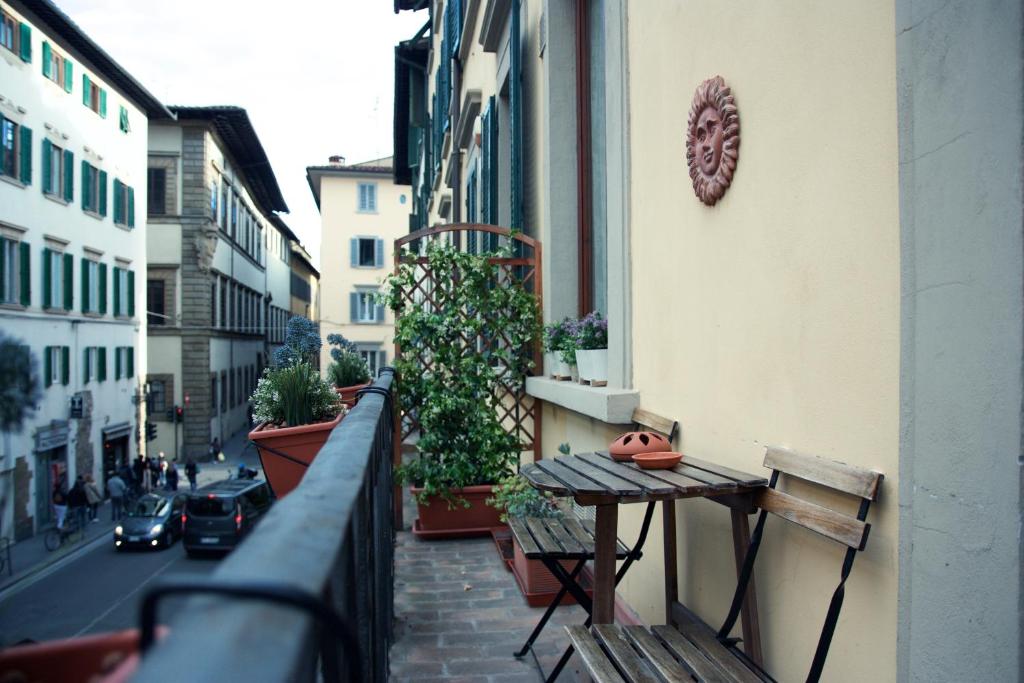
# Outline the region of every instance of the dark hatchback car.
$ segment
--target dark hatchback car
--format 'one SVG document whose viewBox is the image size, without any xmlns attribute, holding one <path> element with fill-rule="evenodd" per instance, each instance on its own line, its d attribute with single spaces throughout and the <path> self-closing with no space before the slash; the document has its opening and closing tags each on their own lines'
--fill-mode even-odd
<svg viewBox="0 0 1024 683">
<path fill-rule="evenodd" d="M 182 536 L 181 516 L 187 499 L 187 494 L 174 494 L 162 495 L 155 493 L 141 495 L 126 511 L 126 515 L 114 529 L 114 544 L 118 551 L 128 547 L 163 548 L 169 547 L 174 541 Z"/>
<path fill-rule="evenodd" d="M 245 479 L 229 479 L 204 486 L 188 497 L 181 520 L 184 532 L 183 546 L 190 556 L 207 551 L 228 551 L 235 547 L 251 530 L 259 519 L 269 508 L 272 502 L 271 494 L 267 482 Z"/>
</svg>

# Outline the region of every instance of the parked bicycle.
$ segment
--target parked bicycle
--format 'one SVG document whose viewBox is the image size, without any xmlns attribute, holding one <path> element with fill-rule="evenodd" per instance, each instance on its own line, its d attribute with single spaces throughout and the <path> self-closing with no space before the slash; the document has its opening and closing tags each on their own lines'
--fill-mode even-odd
<svg viewBox="0 0 1024 683">
<path fill-rule="evenodd" d="M 44 538 L 44 545 L 48 551 L 54 551 L 66 544 L 72 544 L 83 540 L 84 536 L 84 528 L 81 527 L 74 516 L 69 516 L 66 520 L 63 528 L 54 527 L 46 531 Z"/>
</svg>

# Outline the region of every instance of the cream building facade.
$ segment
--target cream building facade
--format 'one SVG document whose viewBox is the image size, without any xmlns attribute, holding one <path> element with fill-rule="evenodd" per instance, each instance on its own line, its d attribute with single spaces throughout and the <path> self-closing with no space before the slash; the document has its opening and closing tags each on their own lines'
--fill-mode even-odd
<svg viewBox="0 0 1024 683">
<path fill-rule="evenodd" d="M 858 555 L 825 671 L 825 680 L 1013 680 L 1021 669 L 1020 473 L 1022 318 L 1022 12 L 1019 3 L 860 2 L 778 4 L 545 0 L 435 0 L 424 15 L 424 31 L 396 48 L 395 178 L 412 189 L 415 228 L 446 222 L 483 222 L 521 229 L 543 243 L 544 321 L 600 310 L 609 318 L 609 388 L 597 389 L 533 377 L 527 390 L 543 402 L 543 453 L 553 458 L 564 441 L 575 451 L 602 449 L 625 428 L 621 419 L 637 406 L 680 421 L 679 450 L 749 472 L 760 472 L 765 445 L 779 445 L 883 472 L 885 479 L 866 551 Z M 841 553 L 811 533 L 768 521 L 772 541 L 762 548 L 756 571 L 766 666 L 781 681 L 805 677 L 839 571 Z M 712 624 L 721 622 L 735 585 L 729 513 L 702 500 L 676 505 L 680 599 Z M 719 74 L 733 91 L 740 119 L 739 163 L 731 186 L 716 206 L 705 206 L 694 196 L 686 162 L 687 115 L 696 86 Z M 622 609 L 649 624 L 665 623 L 659 525 L 656 521 L 642 561 L 617 588 Z M 619 534 L 629 540 L 639 531 L 643 506 L 626 506 L 619 513 Z"/>
<path fill-rule="evenodd" d="M 394 268 L 393 241 L 408 232 L 412 197 L 408 187 L 393 182 L 391 157 L 346 166 L 342 158 L 333 156 L 331 165 L 307 167 L 307 178 L 321 214 L 320 322 L 322 338 L 336 332 L 356 344 L 373 376 L 393 359 L 394 315 L 375 299 L 385 278 Z M 324 344 L 320 363 L 325 370 L 330 365 L 329 345 Z"/>
<path fill-rule="evenodd" d="M 41 397 L 21 432 L 0 434 L 0 536 L 18 541 L 53 523 L 51 491 L 60 478 L 91 475 L 102 484 L 119 467 L 146 449 L 142 430 L 145 419 L 146 336 L 143 327 L 146 272 L 146 172 L 147 120 L 169 119 L 172 114 L 60 11 L 49 2 L 0 2 L 0 261 L 0 330 L 24 345 L 36 364 Z"/>
</svg>

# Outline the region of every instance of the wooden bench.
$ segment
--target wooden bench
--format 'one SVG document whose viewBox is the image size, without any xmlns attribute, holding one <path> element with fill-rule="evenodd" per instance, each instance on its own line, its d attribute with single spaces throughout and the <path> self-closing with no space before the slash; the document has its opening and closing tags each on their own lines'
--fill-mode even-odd
<svg viewBox="0 0 1024 683">
<path fill-rule="evenodd" d="M 686 681 L 744 683 L 775 680 L 738 647 L 739 641 L 729 635 L 739 615 L 762 540 L 766 516 L 770 513 L 821 535 L 846 547 L 838 586 L 832 596 L 807 680 L 819 681 L 842 606 L 846 581 L 857 553 L 865 548 L 870 528 L 866 520 L 870 503 L 876 501 L 883 474 L 816 457 L 797 454 L 784 449 L 768 447 L 763 464 L 772 470 L 769 487 L 755 493 L 755 502 L 760 511 L 757 523 L 751 538 L 729 612 L 722 626 L 715 632 L 682 604 L 674 603 L 670 610 L 676 626 L 655 626 L 649 630 L 639 626 L 596 625 L 592 630 L 584 626 L 566 626 L 569 637 L 594 680 L 600 683 Z M 778 490 L 780 475 L 810 482 L 859 499 L 858 513 L 855 517 Z"/>
<path fill-rule="evenodd" d="M 513 535 L 527 559 L 540 560 L 563 585 L 521 649 L 514 654 L 517 658 L 525 656 L 566 594 L 571 594 L 589 616 L 583 628 L 591 624 L 591 600 L 577 582 L 577 578 L 587 561 L 594 560 L 595 527 L 593 521 L 579 518 L 567 511 L 561 519 L 522 518 L 509 518 L 509 525 Z M 631 550 L 617 540 L 616 558 L 625 561 L 616 573 L 615 585 L 621 580 L 633 562 L 640 559 L 654 510 L 654 502 L 648 504 L 638 540 Z M 671 444 L 677 432 L 677 422 L 638 408 L 632 414 L 634 430 L 645 429 L 663 434 Z M 546 680 L 556 679 L 572 654 L 570 646 Z M 573 559 L 577 564 L 568 572 L 559 562 Z"/>
</svg>

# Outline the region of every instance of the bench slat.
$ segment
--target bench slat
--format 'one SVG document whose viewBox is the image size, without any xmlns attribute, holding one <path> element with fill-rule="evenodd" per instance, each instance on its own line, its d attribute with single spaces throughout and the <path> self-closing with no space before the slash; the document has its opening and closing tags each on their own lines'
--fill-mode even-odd
<svg viewBox="0 0 1024 683">
<path fill-rule="evenodd" d="M 524 554 L 528 557 L 542 554 L 539 548 L 523 522 L 521 518 L 508 517 L 508 523 L 510 528 Z"/>
<path fill-rule="evenodd" d="M 844 492 L 874 501 L 877 497 L 879 485 L 884 475 L 880 473 L 816 456 L 802 454 L 778 447 L 769 446 L 766 450 L 764 461 L 766 467 Z"/>
<path fill-rule="evenodd" d="M 660 433 L 666 437 L 671 437 L 677 422 L 640 408 L 635 408 L 631 417 L 632 422 Z"/>
<path fill-rule="evenodd" d="M 631 683 L 660 683 L 656 677 L 648 670 L 619 627 L 608 624 L 594 625 L 592 631 L 603 645 L 621 673 L 625 673 L 625 679 Z"/>
<path fill-rule="evenodd" d="M 765 489 L 755 492 L 753 501 L 756 506 L 855 549 L 863 549 L 870 529 L 870 525 L 847 515 L 795 497 L 773 489 Z"/>
<path fill-rule="evenodd" d="M 680 659 L 700 680 L 710 683 L 736 683 L 736 678 L 728 674 L 726 670 L 715 663 L 700 649 L 674 628 L 670 626 L 659 625 L 652 627 L 652 631 L 676 657 Z"/>
<path fill-rule="evenodd" d="M 672 681 L 685 681 L 691 677 L 691 673 L 678 663 L 654 637 L 643 626 L 635 625 L 621 627 L 626 635 L 639 650 L 647 660 L 649 664 L 663 680 Z M 729 683 L 723 679 L 707 678 L 703 676 L 703 680 L 713 683 Z M 712 672 L 717 673 L 715 669 L 709 665 L 708 667 Z"/>
<path fill-rule="evenodd" d="M 560 521 L 556 519 L 545 519 L 543 521 L 548 531 L 563 548 L 568 553 L 574 554 L 582 556 L 587 554 L 585 548 L 574 539 L 566 530 Z"/>
<path fill-rule="evenodd" d="M 594 553 L 594 536 L 581 524 L 579 519 L 572 515 L 566 514 L 562 520 L 563 524 L 568 531 L 573 537 L 584 549 L 591 557 Z"/>
<path fill-rule="evenodd" d="M 526 518 L 525 521 L 527 527 L 540 549 L 541 553 L 545 555 L 558 556 L 564 555 L 565 551 L 548 532 L 542 520 L 535 518 Z"/>
<path fill-rule="evenodd" d="M 596 525 L 595 521 L 587 519 L 582 519 L 580 522 L 592 537 L 596 539 Z M 617 548 L 617 557 L 622 558 L 629 552 L 625 545 L 618 539 L 616 540 Z"/>
<path fill-rule="evenodd" d="M 581 625 L 571 625 L 564 627 L 574 647 L 579 654 L 595 683 L 623 683 L 624 679 L 616 670 L 587 628 Z"/>
<path fill-rule="evenodd" d="M 711 634 L 705 625 L 685 622 L 679 625 L 679 629 L 688 640 L 699 648 L 705 656 L 738 683 L 762 683 L 761 678 L 750 669 Z"/>
</svg>

